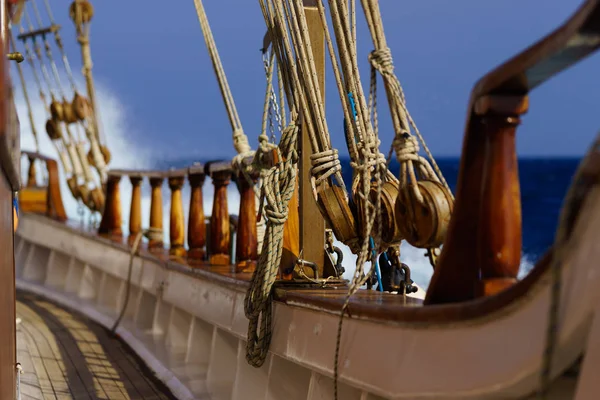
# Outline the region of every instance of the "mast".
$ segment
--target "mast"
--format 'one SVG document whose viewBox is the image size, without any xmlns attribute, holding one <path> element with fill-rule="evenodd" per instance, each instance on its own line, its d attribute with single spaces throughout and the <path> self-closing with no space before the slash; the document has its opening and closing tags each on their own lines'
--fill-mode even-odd
<svg viewBox="0 0 600 400">
<path fill-rule="evenodd" d="M 301 258 L 317 264 L 320 277 L 323 277 L 323 271 L 325 263 L 325 221 L 317 205 L 311 184 L 311 156 L 313 152 L 311 147 L 309 133 L 305 123 L 303 123 L 299 140 L 300 157 L 299 162 L 299 207 L 300 229 L 300 249 L 302 253 Z M 325 44 L 323 26 L 321 22 L 316 0 L 303 0 L 304 9 L 306 17 L 313 56 L 316 68 L 322 103 L 325 99 Z"/>
</svg>

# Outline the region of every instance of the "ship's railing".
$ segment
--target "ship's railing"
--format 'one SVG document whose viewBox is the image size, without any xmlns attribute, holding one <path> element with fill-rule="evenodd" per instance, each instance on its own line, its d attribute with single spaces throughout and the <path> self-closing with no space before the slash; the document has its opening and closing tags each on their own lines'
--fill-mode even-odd
<svg viewBox="0 0 600 400">
<path fill-rule="evenodd" d="M 254 188 L 245 177 L 235 175 L 230 162 L 211 162 L 204 165 L 198 162 L 187 168 L 164 171 L 118 170 L 109 171 L 105 191 L 106 205 L 98 231 L 101 235 L 118 238 L 123 236 L 121 191 L 120 184 L 126 176 L 132 185 L 129 219 L 129 230 L 128 243 L 132 244 L 136 236 L 146 229 L 149 251 L 162 251 L 165 247 L 163 241 L 164 233 L 167 227 L 163 227 L 163 188 L 166 180 L 170 195 L 170 212 L 168 232 L 169 241 L 168 250 L 170 255 L 176 257 L 187 257 L 188 263 L 205 262 L 215 266 L 229 266 L 235 263 L 236 271 L 251 272 L 257 261 L 257 233 Z M 238 216 L 229 215 L 228 208 L 227 187 L 233 179 L 240 190 L 240 207 Z M 211 178 L 211 182 L 214 187 L 213 207 L 210 217 L 206 217 L 203 202 L 203 186 L 207 176 Z M 151 202 L 147 225 L 143 223 L 142 210 L 142 185 L 147 181 L 151 188 Z M 190 184 L 189 210 L 187 220 L 187 247 L 186 249 L 184 201 L 181 191 L 186 183 Z"/>
<path fill-rule="evenodd" d="M 42 214 L 58 220 L 65 221 L 67 218 L 61 195 L 58 167 L 56 160 L 35 152 L 21 151 L 21 157 L 27 157 L 29 164 L 27 170 L 27 180 L 21 187 L 19 194 L 19 206 L 22 211 Z"/>
</svg>

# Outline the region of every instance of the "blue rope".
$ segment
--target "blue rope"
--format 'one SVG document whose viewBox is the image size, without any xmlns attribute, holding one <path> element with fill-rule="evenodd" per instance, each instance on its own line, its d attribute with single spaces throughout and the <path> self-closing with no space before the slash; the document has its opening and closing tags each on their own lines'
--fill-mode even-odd
<svg viewBox="0 0 600 400">
<path fill-rule="evenodd" d="M 13 198 L 13 206 L 16 212 L 17 218 L 19 215 L 19 205 L 18 200 L 16 196 L 16 194 Z"/>
<path fill-rule="evenodd" d="M 370 243 L 372 249 L 373 257 L 375 260 L 375 270 L 376 276 L 378 283 L 378 290 L 383 293 L 383 286 L 381 277 L 381 273 L 379 264 L 377 260 L 377 256 L 374 244 L 374 241 L 372 237 L 369 237 Z"/>
</svg>

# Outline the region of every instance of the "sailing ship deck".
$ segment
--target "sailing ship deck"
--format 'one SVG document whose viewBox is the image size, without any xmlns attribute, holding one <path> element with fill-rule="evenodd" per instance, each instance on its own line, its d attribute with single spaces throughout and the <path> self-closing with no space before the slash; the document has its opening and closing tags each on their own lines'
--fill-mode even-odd
<svg viewBox="0 0 600 400">
<path fill-rule="evenodd" d="M 34 295 L 18 292 L 16 312 L 18 318 L 17 333 L 17 358 L 23 369 L 21 377 L 21 399 L 171 399 L 175 398 L 161 384 L 157 383 L 148 371 L 122 342 L 110 335 L 107 330 L 81 316 Z"/>
</svg>

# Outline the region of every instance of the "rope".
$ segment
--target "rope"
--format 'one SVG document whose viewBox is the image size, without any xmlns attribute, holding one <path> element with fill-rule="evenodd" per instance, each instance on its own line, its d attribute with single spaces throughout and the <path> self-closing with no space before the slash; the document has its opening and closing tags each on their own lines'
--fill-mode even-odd
<svg viewBox="0 0 600 400">
<path fill-rule="evenodd" d="M 205 41 L 213 66 L 231 125 L 233 132 L 233 138 L 234 146 L 238 154 L 251 155 L 251 148 L 248 143 L 248 139 L 243 130 L 241 122 L 235 104 L 220 58 L 205 11 L 203 4 L 201 0 L 194 0 L 194 2 Z"/>
<path fill-rule="evenodd" d="M 264 215 L 267 221 L 266 225 L 265 240 L 257 265 L 250 282 L 250 287 L 246 293 L 244 309 L 245 315 L 249 319 L 246 352 L 246 359 L 251 366 L 258 367 L 262 366 L 267 356 L 272 334 L 272 299 L 271 290 L 277 275 L 282 253 L 284 224 L 288 217 L 288 205 L 293 194 L 296 180 L 296 166 L 298 157 L 296 151 L 298 128 L 293 120 L 284 130 L 280 144 L 277 150 L 280 160 L 286 160 L 278 163 L 265 174 L 262 187 L 262 197 L 266 202 L 264 209 Z M 286 158 L 281 158 L 283 152 Z"/>
<path fill-rule="evenodd" d="M 359 209 L 360 238 L 354 245 L 358 254 L 355 272 L 340 313 L 336 343 L 334 366 L 334 397 L 338 399 L 339 357 L 344 316 L 352 296 L 370 277 L 374 270 L 374 266 L 377 260 L 377 250 L 381 242 L 381 189 L 384 179 L 395 179 L 388 171 L 385 157 L 379 150 L 378 127 L 372 125 L 359 74 L 356 50 L 356 34 L 354 2 L 350 3 L 351 15 L 350 17 L 346 1 L 328 0 L 340 61 L 335 55 L 333 44 L 326 21 L 324 7 L 321 2 L 317 2 L 320 17 L 325 29 L 325 35 L 328 51 L 332 62 L 340 99 L 343 105 L 346 126 L 346 140 L 351 158 L 351 165 L 356 173 L 353 183 L 353 191 L 364 206 Z M 364 273 L 364 265 L 369 259 L 372 266 L 368 275 Z M 375 184 L 376 194 L 374 201 L 371 200 L 370 193 L 373 183 Z M 373 232 L 376 224 L 377 231 Z"/>
<path fill-rule="evenodd" d="M 22 66 L 17 62 L 17 66 L 19 77 L 20 77 L 21 85 L 23 91 L 23 95 L 27 106 L 28 113 L 28 117 L 30 122 L 32 134 L 34 138 L 36 152 L 39 152 L 39 141 L 37 131 L 34 120 L 33 115 L 32 107 L 30 101 L 24 76 Z M 10 42 L 13 51 L 17 51 L 16 45 L 12 29 L 9 28 Z"/>
<path fill-rule="evenodd" d="M 408 163 L 407 168 L 402 169 L 412 171 L 413 167 L 412 163 L 417 162 L 424 178 L 441 182 L 451 195 L 451 191 L 446 181 L 407 108 L 405 97 L 402 87 L 394 71 L 394 66 L 391 51 L 387 46 L 378 2 L 373 0 L 361 0 L 364 11 L 375 49 L 369 54 L 369 61 L 372 67 L 371 76 L 372 109 L 375 121 L 377 120 L 376 101 L 376 87 L 377 83 L 375 71 L 379 72 L 383 78 L 395 132 L 395 137 L 390 150 L 390 155 L 395 150 L 399 164 Z M 413 152 L 416 156 L 419 150 L 412 140 L 407 140 L 406 136 L 410 136 L 410 126 L 412 128 L 423 148 L 431 164 L 424 157 L 409 157 L 408 153 Z M 411 184 L 415 192 L 419 191 L 416 179 L 414 179 L 414 172 L 409 172 L 411 179 Z M 422 202 L 422 197 L 419 193 L 418 198 Z"/>
<path fill-rule="evenodd" d="M 50 81 L 49 75 L 41 57 L 41 50 L 34 36 L 32 40 L 34 45 L 35 51 L 32 51 L 27 41 L 23 40 L 24 45 L 26 52 L 26 58 L 31 68 L 38 88 L 40 99 L 41 99 L 47 114 L 50 115 L 50 110 L 47 99 L 45 95 L 42 83 L 37 71 L 35 63 L 36 57 L 40 65 L 40 68 L 49 92 L 50 96 L 54 100 L 53 90 Z M 71 165 L 76 165 L 75 160 L 71 159 L 72 154 L 67 152 L 68 142 L 60 130 L 58 131 L 59 139 L 57 140 L 51 140 L 60 158 L 64 170 L 67 175 L 71 175 L 73 171 Z M 26 18 L 29 24 L 30 29 L 34 29 L 29 16 L 26 12 Z M 19 28 L 20 33 L 25 33 L 22 22 L 21 21 Z"/>
<path fill-rule="evenodd" d="M 23 369 L 21 364 L 20 363 L 16 363 L 16 371 L 17 369 L 16 378 L 16 398 L 17 400 L 21 400 L 21 374 L 23 374 Z"/>
<path fill-rule="evenodd" d="M 80 45 L 83 65 L 82 72 L 86 80 L 86 84 L 88 95 L 92 110 L 91 121 L 91 128 L 93 128 L 93 135 L 99 143 L 106 143 L 106 137 L 101 133 L 99 113 L 97 105 L 95 90 L 92 72 L 93 64 L 91 57 L 91 52 L 89 44 L 90 21 L 93 15 L 84 14 L 85 9 L 91 12 L 91 4 L 89 7 L 83 6 L 88 2 L 85 0 L 75 0 L 73 4 L 74 6 L 74 14 L 71 16 L 75 25 L 77 34 L 77 40 Z M 43 0 L 47 3 L 48 0 Z"/>
<path fill-rule="evenodd" d="M 110 331 L 114 335 L 116 330 L 122 319 L 126 311 L 130 295 L 133 264 L 135 257 L 138 252 L 142 237 L 144 236 L 150 240 L 161 240 L 164 236 L 162 229 L 154 228 L 152 227 L 141 231 L 136 234 L 130 252 L 130 259 L 128 269 L 127 283 L 124 302 L 120 312 Z"/>
</svg>

